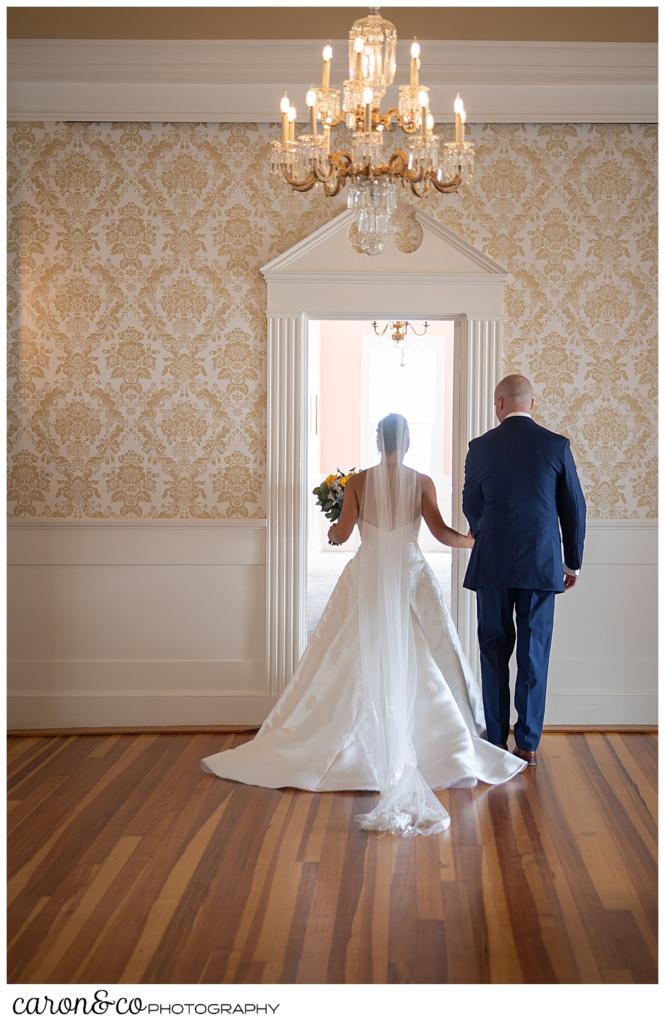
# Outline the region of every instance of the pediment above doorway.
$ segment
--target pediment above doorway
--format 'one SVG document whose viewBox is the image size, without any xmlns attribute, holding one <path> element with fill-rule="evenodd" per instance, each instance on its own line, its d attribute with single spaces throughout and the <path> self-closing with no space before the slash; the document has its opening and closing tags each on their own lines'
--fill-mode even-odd
<svg viewBox="0 0 665 1024">
<path fill-rule="evenodd" d="M 461 314 L 489 317 L 503 316 L 503 289 L 509 277 L 508 271 L 428 214 L 416 208 L 398 230 L 397 245 L 394 236 L 388 237 L 383 254 L 368 256 L 355 250 L 352 243 L 353 211 L 344 211 L 260 269 L 268 285 L 268 314 L 305 312 L 310 316 L 335 313 L 362 314 L 444 316 Z"/>
<path fill-rule="evenodd" d="M 468 243 L 429 214 L 419 210 L 402 207 L 404 214 L 395 234 L 391 234 L 386 241 L 384 252 L 373 257 L 354 250 L 352 232 L 354 215 L 352 211 L 344 211 L 263 267 L 261 272 L 268 282 L 286 276 L 313 272 L 355 274 L 378 276 L 388 273 L 454 275 L 506 280 L 508 272 L 485 254 Z"/>
</svg>

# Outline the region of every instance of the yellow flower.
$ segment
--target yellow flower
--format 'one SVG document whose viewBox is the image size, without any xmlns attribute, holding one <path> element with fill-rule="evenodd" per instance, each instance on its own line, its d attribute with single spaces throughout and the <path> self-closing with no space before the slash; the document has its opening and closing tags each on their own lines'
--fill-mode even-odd
<svg viewBox="0 0 665 1024">
<path fill-rule="evenodd" d="M 348 473 L 347 475 L 341 477 L 341 478 L 340 482 L 342 487 L 345 487 L 349 478 L 349 477 Z"/>
<path fill-rule="evenodd" d="M 325 478 L 324 482 L 325 486 L 330 487 L 334 481 L 336 477 L 337 476 L 333 473 L 334 474 L 330 474 Z"/>
</svg>

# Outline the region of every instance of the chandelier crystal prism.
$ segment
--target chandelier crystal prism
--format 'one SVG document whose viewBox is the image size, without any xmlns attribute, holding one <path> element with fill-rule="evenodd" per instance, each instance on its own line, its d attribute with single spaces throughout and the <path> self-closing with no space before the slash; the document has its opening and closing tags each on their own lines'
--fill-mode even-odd
<svg viewBox="0 0 665 1024">
<path fill-rule="evenodd" d="M 285 93 L 280 103 L 282 136 L 271 144 L 271 169 L 297 191 L 304 192 L 319 184 L 326 196 L 336 196 L 344 186 L 348 189 L 348 208 L 353 210 L 357 244 L 361 251 L 371 256 L 382 252 L 396 205 L 398 188 L 408 188 L 420 199 L 434 191 L 445 194 L 456 193 L 460 186 L 472 181 L 474 170 L 474 144 L 464 141 L 466 114 L 459 93 L 454 102 L 455 140 L 441 140 L 434 132 L 434 118 L 430 111 L 429 88 L 420 84 L 420 45 L 415 39 L 410 48 L 410 83 L 398 87 L 398 106 L 381 113 L 381 101 L 395 79 L 397 36 L 395 26 L 380 15 L 378 7 L 372 7 L 368 16 L 354 22 L 349 32 L 349 76 L 341 90 L 330 87 L 332 46 L 324 46 L 321 85 L 312 85 L 305 96 L 309 114 L 309 132 L 295 137 L 296 111 Z M 331 130 L 343 123 L 352 134 L 348 149 L 332 149 Z M 402 148 L 391 148 L 388 138 L 397 125 L 406 135 Z"/>
</svg>

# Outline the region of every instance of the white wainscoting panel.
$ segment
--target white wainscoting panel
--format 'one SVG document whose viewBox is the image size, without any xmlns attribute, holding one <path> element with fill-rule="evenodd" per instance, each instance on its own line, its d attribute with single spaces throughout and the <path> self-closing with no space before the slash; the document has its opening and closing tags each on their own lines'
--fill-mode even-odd
<svg viewBox="0 0 665 1024">
<path fill-rule="evenodd" d="M 248 724 L 262 721 L 275 700 L 267 691 L 265 664 L 265 522 L 187 520 L 138 522 L 41 520 L 8 523 L 8 724 L 10 728 L 53 728 L 66 726 Z"/>
<path fill-rule="evenodd" d="M 261 521 L 76 522 L 43 520 L 8 523 L 8 724 L 10 728 L 260 724 L 277 698 L 269 689 L 265 660 L 266 620 L 265 523 Z M 546 725 L 657 724 L 657 526 L 654 520 L 609 520 L 589 522 L 583 573 L 575 590 L 557 597 Z"/>
<path fill-rule="evenodd" d="M 576 587 L 556 598 L 554 633 L 549 672 L 546 725 L 613 724 L 656 725 L 658 720 L 657 695 L 657 522 L 653 520 L 596 520 L 588 522 L 583 569 Z"/>
</svg>

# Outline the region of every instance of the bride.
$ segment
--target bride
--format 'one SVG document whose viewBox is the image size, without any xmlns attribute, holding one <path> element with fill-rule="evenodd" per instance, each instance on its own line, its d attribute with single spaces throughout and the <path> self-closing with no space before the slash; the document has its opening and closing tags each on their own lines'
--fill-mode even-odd
<svg viewBox="0 0 665 1024">
<path fill-rule="evenodd" d="M 452 547 L 472 547 L 473 539 L 446 526 L 439 511 L 432 479 L 402 464 L 410 441 L 405 417 L 392 413 L 379 422 L 376 437 L 381 463 L 348 479 L 340 520 L 328 531 L 331 544 L 344 543 L 357 523 L 362 544 L 344 569 L 291 680 L 252 741 L 202 759 L 201 769 L 221 777 L 268 788 L 293 787 L 311 791 L 378 790 L 378 802 L 366 813 L 354 816 L 361 829 L 411 836 L 442 832 L 450 823 L 449 815 L 432 790 L 475 786 L 478 781 L 500 784 L 526 768 L 526 762 L 487 741 L 481 692 L 461 646 L 438 583 L 417 542 L 421 516 L 436 539 Z"/>
</svg>

